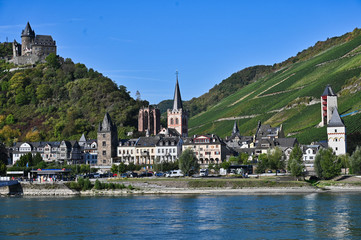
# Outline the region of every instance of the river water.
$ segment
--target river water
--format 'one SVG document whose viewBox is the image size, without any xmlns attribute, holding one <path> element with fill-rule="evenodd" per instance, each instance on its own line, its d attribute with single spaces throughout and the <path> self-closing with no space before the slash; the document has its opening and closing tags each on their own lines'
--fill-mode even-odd
<svg viewBox="0 0 361 240">
<path fill-rule="evenodd" d="M 230 195 L 226 196 L 190 195 L 166 195 L 144 196 L 110 197 L 74 197 L 64 198 L 4 197 L 0 198 L 0 239 L 361 239 L 361 194 L 347 194 L 314 193 L 310 194 L 274 195 Z"/>
</svg>

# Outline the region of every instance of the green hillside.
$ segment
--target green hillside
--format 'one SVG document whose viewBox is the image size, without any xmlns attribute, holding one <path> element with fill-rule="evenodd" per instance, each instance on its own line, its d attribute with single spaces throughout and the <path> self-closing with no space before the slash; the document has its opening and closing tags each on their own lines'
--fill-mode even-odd
<svg viewBox="0 0 361 240">
<path fill-rule="evenodd" d="M 257 80 L 243 87 L 238 87 L 236 92 L 224 98 L 212 107 L 208 106 L 208 110 L 191 117 L 189 122 L 190 134 L 215 133 L 223 137 L 230 135 L 235 118 L 243 135 L 253 135 L 258 121 L 275 126 L 283 124 L 286 135 L 298 138 L 301 143 L 309 143 L 313 141 L 326 139 L 326 129 L 316 127 L 321 120 L 320 105 L 320 97 L 327 84 L 331 85 L 334 91 L 339 95 L 338 106 L 340 114 L 346 113 L 361 109 L 361 93 L 357 90 L 361 80 L 361 30 L 355 28 L 353 32 L 318 43 L 314 46 L 279 64 L 274 64 L 272 72 Z M 344 117 L 348 133 L 360 131 L 361 126 L 360 122 L 361 114 Z"/>
<path fill-rule="evenodd" d="M 149 103 L 131 98 L 125 86 L 118 85 L 110 79 L 80 63 L 73 63 L 71 59 L 63 59 L 54 55 L 49 55 L 46 59 L 46 63 L 38 64 L 34 67 L 12 71 L 8 70 L 15 67 L 1 59 L 0 64 L 0 141 L 10 144 L 15 141 L 39 141 L 44 140 L 48 141 L 70 139 L 79 139 L 82 133 L 86 133 L 87 137 L 95 138 L 98 124 L 103 118 L 105 113 L 108 112 L 118 127 L 120 138 L 127 131 L 134 129 L 137 123 L 137 115 L 140 107 Z"/>
</svg>

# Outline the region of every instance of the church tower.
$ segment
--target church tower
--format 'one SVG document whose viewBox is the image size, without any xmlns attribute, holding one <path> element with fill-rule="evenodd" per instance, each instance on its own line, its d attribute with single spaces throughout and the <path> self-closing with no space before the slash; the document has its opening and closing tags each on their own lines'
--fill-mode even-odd
<svg viewBox="0 0 361 240">
<path fill-rule="evenodd" d="M 116 125 L 112 123 L 111 119 L 108 113 L 106 113 L 102 122 L 103 123 L 99 123 L 98 131 L 97 135 L 98 153 L 98 157 L 97 162 L 98 166 L 111 166 L 112 164 L 112 158 L 116 156 L 116 152 L 118 144 L 118 140 L 117 129 Z"/>
<path fill-rule="evenodd" d="M 322 127 L 327 125 L 330 121 L 332 114 L 334 108 L 337 108 L 337 95 L 335 94 L 334 93 L 330 85 L 327 85 L 321 97 L 321 121 L 319 125 Z"/>
<path fill-rule="evenodd" d="M 336 155 L 341 155 L 346 154 L 346 129 L 344 124 L 338 112 L 337 107 L 335 107 L 331 119 L 327 127 L 328 143 L 328 147 L 332 148 Z"/>
<path fill-rule="evenodd" d="M 187 137 L 188 135 L 188 115 L 186 111 L 183 108 L 181 97 L 178 80 L 178 72 L 176 72 L 176 83 L 174 95 L 173 109 L 168 109 L 167 112 L 168 120 L 167 118 L 168 124 L 168 128 L 172 128 L 176 130 L 183 137 Z"/>
<path fill-rule="evenodd" d="M 35 33 L 32 29 L 28 21 L 27 24 L 25 28 L 22 32 L 21 37 L 22 41 L 21 48 L 21 55 L 23 56 L 29 54 L 30 54 L 31 50 L 31 45 L 33 42 L 35 37 Z"/>
</svg>

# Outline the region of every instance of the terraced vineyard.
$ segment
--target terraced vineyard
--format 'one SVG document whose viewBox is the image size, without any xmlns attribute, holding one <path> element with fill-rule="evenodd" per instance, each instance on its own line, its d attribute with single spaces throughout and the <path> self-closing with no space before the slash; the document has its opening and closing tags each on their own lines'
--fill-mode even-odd
<svg viewBox="0 0 361 240">
<path fill-rule="evenodd" d="M 356 36 L 342 43 L 338 43 L 308 59 L 291 63 L 285 67 L 269 74 L 262 78 L 240 89 L 233 94 L 223 99 L 218 103 L 207 110 L 191 118 L 189 124 L 191 134 L 215 133 L 222 137 L 230 135 L 234 120 L 238 121 L 239 129 L 243 135 L 254 135 L 258 121 L 275 126 L 282 124 L 286 135 L 296 137 L 302 143 L 308 143 L 319 140 L 326 140 L 326 128 L 318 128 L 318 124 L 321 120 L 320 105 L 320 97 L 328 83 L 339 96 L 338 101 L 338 107 L 340 115 L 361 109 L 361 91 L 350 91 L 346 94 L 340 94 L 343 87 L 347 85 L 352 90 L 355 86 L 351 85 L 360 82 L 361 72 L 361 35 L 358 31 Z M 343 118 L 349 133 L 361 130 L 361 114 L 355 114 Z"/>
</svg>

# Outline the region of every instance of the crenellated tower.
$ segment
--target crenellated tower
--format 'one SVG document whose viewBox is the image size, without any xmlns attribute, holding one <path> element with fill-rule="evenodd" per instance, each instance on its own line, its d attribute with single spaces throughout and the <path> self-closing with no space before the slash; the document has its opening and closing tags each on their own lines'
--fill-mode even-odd
<svg viewBox="0 0 361 240">
<path fill-rule="evenodd" d="M 346 154 L 346 129 L 344 123 L 340 117 L 336 106 L 333 111 L 331 119 L 328 124 L 327 128 L 328 142 L 328 147 L 329 147 L 333 149 L 336 155 L 341 155 Z"/>
</svg>

